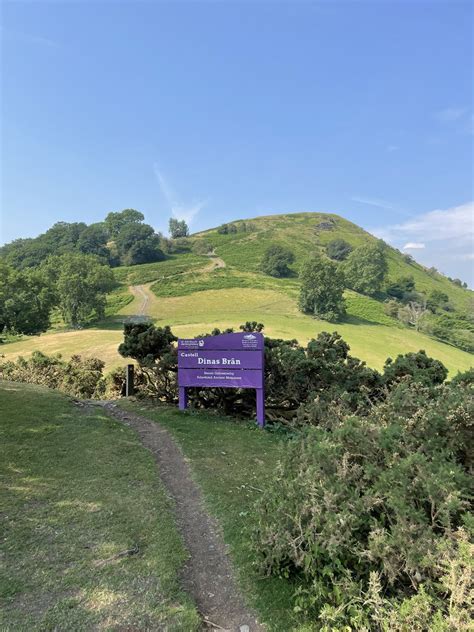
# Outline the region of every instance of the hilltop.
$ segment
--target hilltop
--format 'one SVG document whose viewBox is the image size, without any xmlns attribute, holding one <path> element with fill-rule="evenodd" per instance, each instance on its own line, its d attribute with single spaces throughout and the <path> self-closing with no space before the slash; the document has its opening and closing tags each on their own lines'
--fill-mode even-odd
<svg viewBox="0 0 474 632">
<path fill-rule="evenodd" d="M 352 352 L 370 365 L 380 369 L 387 357 L 421 349 L 444 362 L 451 372 L 468 369 L 472 364 L 472 355 L 439 340 L 404 326 L 384 310 L 385 295 L 368 297 L 349 290 L 345 294 L 348 315 L 343 322 L 335 324 L 313 319 L 299 312 L 296 303 L 299 290 L 298 272 L 303 261 L 314 252 L 324 254 L 328 242 L 342 238 L 354 248 L 379 242 L 376 237 L 340 216 L 326 213 L 296 213 L 239 220 L 183 238 L 169 241 L 165 260 L 139 265 L 115 267 L 114 275 L 119 285 L 109 296 L 106 319 L 83 331 L 49 333 L 38 338 L 29 338 L 3 347 L 7 357 L 29 352 L 33 349 L 62 350 L 65 354 L 79 352 L 101 355 L 111 366 L 124 363 L 115 350 L 121 338 L 121 324 L 124 318 L 135 315 L 148 316 L 161 325 L 169 323 L 178 334 L 196 335 L 217 327 L 237 327 L 248 319 L 264 322 L 266 334 L 286 338 L 296 338 L 303 343 L 321 331 L 337 331 L 351 344 Z M 458 320 L 471 311 L 473 293 L 457 285 L 434 269 L 427 269 L 405 254 L 385 244 L 384 250 L 388 265 L 387 284 L 403 277 L 412 277 L 417 291 L 427 296 L 435 290 L 448 296 L 451 312 L 443 316 L 456 324 L 451 329 L 469 327 L 468 321 Z M 288 278 L 274 278 L 260 272 L 261 261 L 266 248 L 275 243 L 290 249 L 295 255 Z M 466 329 L 466 337 L 473 335 Z"/>
</svg>

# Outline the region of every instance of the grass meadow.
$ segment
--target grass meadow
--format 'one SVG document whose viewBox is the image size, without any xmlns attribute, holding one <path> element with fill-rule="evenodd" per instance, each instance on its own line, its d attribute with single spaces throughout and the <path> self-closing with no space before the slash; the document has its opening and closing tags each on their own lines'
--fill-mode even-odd
<svg viewBox="0 0 474 632">
<path fill-rule="evenodd" d="M 21 630 L 56 630 L 76 632 L 83 630 L 139 630 L 162 629 L 190 632 L 198 629 L 198 616 L 193 604 L 180 588 L 177 574 L 187 555 L 175 526 L 170 505 L 150 454 L 141 446 L 133 431 L 110 419 L 98 408 L 79 407 L 63 395 L 35 386 L 2 382 L 0 386 L 0 432 L 1 506 L 9 509 L 2 514 L 2 572 L 0 580 L 0 629 L 6 632 Z M 130 555 L 120 554 L 126 551 L 136 551 Z"/>
</svg>

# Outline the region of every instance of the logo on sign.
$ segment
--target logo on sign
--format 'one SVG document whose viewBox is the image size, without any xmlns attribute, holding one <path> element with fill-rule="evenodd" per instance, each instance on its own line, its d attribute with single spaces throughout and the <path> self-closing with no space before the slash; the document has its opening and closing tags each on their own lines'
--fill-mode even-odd
<svg viewBox="0 0 474 632">
<path fill-rule="evenodd" d="M 204 345 L 204 340 L 199 340 L 198 343 L 199 347 L 203 347 Z"/>
</svg>

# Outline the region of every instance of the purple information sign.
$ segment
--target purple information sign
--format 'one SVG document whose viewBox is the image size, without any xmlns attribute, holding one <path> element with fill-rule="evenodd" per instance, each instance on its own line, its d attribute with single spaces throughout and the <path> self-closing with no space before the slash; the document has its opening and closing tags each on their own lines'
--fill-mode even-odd
<svg viewBox="0 0 474 632">
<path fill-rule="evenodd" d="M 186 389 L 190 387 L 201 387 L 251 388 L 256 389 L 257 399 L 257 420 L 260 426 L 264 427 L 264 344 L 263 335 L 259 333 L 238 333 L 212 336 L 196 339 L 178 339 L 178 367 L 179 407 L 184 410 L 187 406 L 187 394 Z"/>
</svg>

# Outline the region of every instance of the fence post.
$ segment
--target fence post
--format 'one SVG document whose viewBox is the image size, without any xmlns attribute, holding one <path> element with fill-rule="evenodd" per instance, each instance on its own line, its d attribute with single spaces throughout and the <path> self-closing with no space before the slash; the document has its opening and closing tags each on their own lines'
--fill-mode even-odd
<svg viewBox="0 0 474 632">
<path fill-rule="evenodd" d="M 133 364 L 129 364 L 126 368 L 126 375 L 125 392 L 125 396 L 133 396 L 134 394 L 134 366 Z"/>
</svg>

